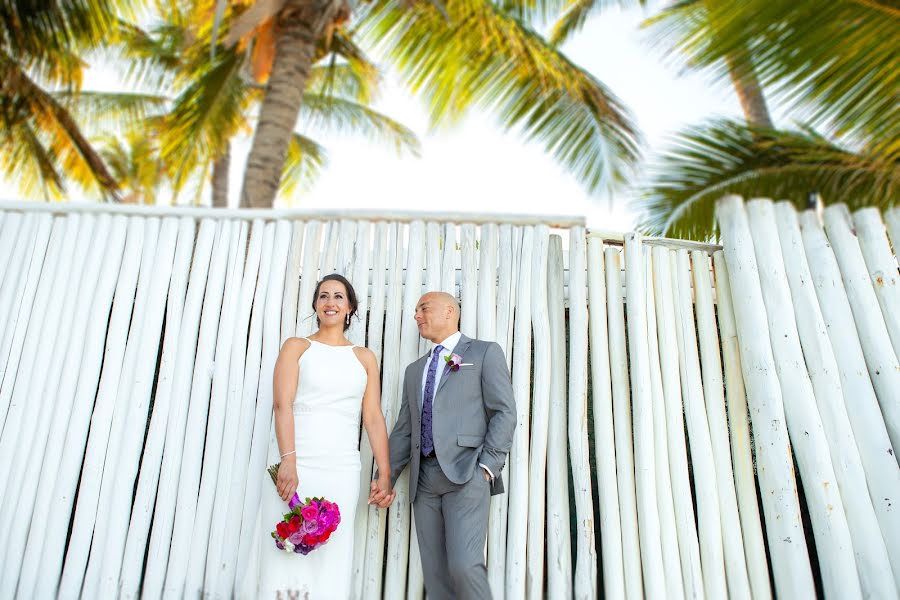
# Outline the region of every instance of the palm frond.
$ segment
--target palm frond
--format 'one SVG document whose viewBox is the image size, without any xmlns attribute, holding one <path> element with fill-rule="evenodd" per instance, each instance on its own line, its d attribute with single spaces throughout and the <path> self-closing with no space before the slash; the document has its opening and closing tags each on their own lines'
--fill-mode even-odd
<svg viewBox="0 0 900 600">
<path fill-rule="evenodd" d="M 286 199 L 290 205 L 294 197 L 303 192 L 308 191 L 319 176 L 327 163 L 327 155 L 323 147 L 313 140 L 300 134 L 294 134 L 291 139 L 282 173 L 279 191 L 279 196 Z"/>
<path fill-rule="evenodd" d="M 161 151 L 164 162 L 179 171 L 173 178 L 177 185 L 184 182 L 191 173 L 191 167 L 209 163 L 240 129 L 244 122 L 244 102 L 247 89 L 239 75 L 241 60 L 240 55 L 233 51 L 224 51 L 217 54 L 213 63 L 186 87 L 175 100 L 171 112 L 165 116 L 161 141 Z"/>
<path fill-rule="evenodd" d="M 425 99 L 434 125 L 458 121 L 470 108 L 479 107 L 494 113 L 505 128 L 519 131 L 527 139 L 538 142 L 591 192 L 598 192 L 626 179 L 638 155 L 638 134 L 624 105 L 602 84 L 567 58 L 532 30 L 487 0 L 455 0 L 446 4 L 451 17 L 449 21 L 430 5 L 418 2 L 411 7 L 399 2 L 383 1 L 373 7 L 362 26 L 364 35 L 373 39 L 398 68 L 410 88 Z"/>
<path fill-rule="evenodd" d="M 70 113 L 77 114 L 84 130 L 109 131 L 117 128 L 126 129 L 133 127 L 140 121 L 163 110 L 168 102 L 166 97 L 152 94 L 82 91 L 80 92 L 59 92 L 52 94 Z"/>
<path fill-rule="evenodd" d="M 869 148 L 854 150 L 843 144 L 829 140 L 808 127 L 789 131 L 777 131 L 752 128 L 732 121 L 717 121 L 685 130 L 674 139 L 674 144 L 650 168 L 650 182 L 635 206 L 642 214 L 638 227 L 652 234 L 703 240 L 715 236 L 714 205 L 716 200 L 728 192 L 745 196 L 792 200 L 801 208 L 807 193 L 816 192 L 833 201 L 845 202 L 852 208 L 867 206 L 887 207 L 897 202 L 900 191 L 900 152 L 882 154 Z"/>
<path fill-rule="evenodd" d="M 900 132 L 900 103 L 896 100 L 900 85 L 896 40 L 900 38 L 900 16 L 894 3 L 856 0 L 773 2 L 766 0 L 733 0 L 718 2 L 682 2 L 655 23 L 654 37 L 668 41 L 668 49 L 674 48 L 684 53 L 689 65 L 707 69 L 715 79 L 724 82 L 728 80 L 728 68 L 723 59 L 729 57 L 737 61 L 732 67 L 754 70 L 768 92 L 787 109 L 801 111 L 810 124 L 827 128 L 839 136 L 884 140 L 896 138 Z"/>
<path fill-rule="evenodd" d="M 300 121 L 305 125 L 320 131 L 364 135 L 373 141 L 386 143 L 394 147 L 398 154 L 407 151 L 417 156 L 420 151 L 420 143 L 414 132 L 395 120 L 365 105 L 338 97 L 307 93 L 304 97 L 300 112 Z"/>
</svg>

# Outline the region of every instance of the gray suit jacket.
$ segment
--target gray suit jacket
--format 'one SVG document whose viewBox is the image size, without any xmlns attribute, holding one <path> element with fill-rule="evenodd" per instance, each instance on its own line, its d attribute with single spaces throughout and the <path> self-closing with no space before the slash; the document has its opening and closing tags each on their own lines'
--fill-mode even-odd
<svg viewBox="0 0 900 600">
<path fill-rule="evenodd" d="M 433 401 L 433 441 L 439 464 L 449 480 L 458 484 L 467 483 L 482 463 L 495 475 L 491 491 L 493 495 L 504 492 L 501 472 L 512 444 L 517 418 L 510 376 L 502 349 L 498 344 L 469 338 L 463 334 L 454 350 L 466 365 L 455 371 L 444 370 Z M 396 482 L 406 465 L 410 465 L 410 500 L 415 500 L 421 455 L 421 428 L 422 378 L 430 353 L 407 366 L 404 379 L 401 410 L 389 440 L 392 483 Z"/>
</svg>

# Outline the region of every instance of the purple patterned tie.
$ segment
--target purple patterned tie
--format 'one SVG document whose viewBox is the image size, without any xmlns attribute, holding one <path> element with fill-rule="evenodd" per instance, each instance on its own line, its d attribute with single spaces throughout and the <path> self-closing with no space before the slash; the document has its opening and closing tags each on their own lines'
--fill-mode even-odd
<svg viewBox="0 0 900 600">
<path fill-rule="evenodd" d="M 423 455 L 429 455 L 434 451 L 433 440 L 432 415 L 432 406 L 435 390 L 436 372 L 441 352 L 444 350 L 443 346 L 438 345 L 433 349 L 427 373 L 424 390 L 423 397 L 421 432 L 421 446 Z"/>
</svg>

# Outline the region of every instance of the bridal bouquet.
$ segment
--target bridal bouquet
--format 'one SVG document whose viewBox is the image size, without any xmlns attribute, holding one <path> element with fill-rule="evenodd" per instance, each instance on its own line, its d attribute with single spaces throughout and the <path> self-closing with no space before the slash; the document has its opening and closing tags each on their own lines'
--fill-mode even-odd
<svg viewBox="0 0 900 600">
<path fill-rule="evenodd" d="M 307 498 L 303 503 L 295 492 L 288 504 L 290 511 L 284 515 L 283 520 L 276 523 L 276 529 L 271 534 L 275 541 L 276 546 L 281 550 L 305 555 L 326 543 L 341 521 L 340 511 L 338 505 L 323 498 Z M 275 464 L 267 469 L 274 483 L 276 483 L 279 464 Z"/>
</svg>

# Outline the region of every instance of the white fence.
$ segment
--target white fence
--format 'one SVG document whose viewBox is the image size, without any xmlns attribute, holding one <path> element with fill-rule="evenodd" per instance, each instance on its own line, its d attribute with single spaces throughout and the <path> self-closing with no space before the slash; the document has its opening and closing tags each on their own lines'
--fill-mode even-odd
<svg viewBox="0 0 900 600">
<path fill-rule="evenodd" d="M 372 347 L 383 369 L 383 408 L 390 429 L 398 413 L 402 369 L 426 349 L 411 317 L 421 291 L 440 288 L 461 297 L 463 332 L 502 344 L 512 371 L 520 421 L 505 475 L 509 493 L 493 498 L 487 547 L 488 571 L 495 598 L 758 598 L 815 596 L 815 572 L 828 598 L 897 598 L 900 575 L 900 470 L 892 448 L 900 448 L 900 277 L 881 216 L 870 209 L 851 216 L 839 204 L 826 210 L 823 220 L 785 204 L 724 198 L 718 209 L 725 250 L 698 244 L 587 232 L 579 219 L 455 215 L 183 210 L 132 207 L 0 204 L 0 597 L 233 597 L 252 587 L 254 556 L 265 535 L 256 519 L 271 424 L 271 371 L 282 339 L 312 331 L 310 299 L 317 278 L 332 271 L 346 274 L 360 292 L 362 318 L 349 329 L 352 341 Z M 397 501 L 388 512 L 369 508 L 362 496 L 355 526 L 354 598 L 423 598 L 423 579 L 408 506 L 408 483 L 400 480 Z M 802 479 L 814 537 L 804 537 L 793 461 Z M 892 240 L 900 240 L 900 212 L 886 215 Z M 363 479 L 370 478 L 371 450 L 362 435 Z M 820 569 L 810 563 L 814 543 Z"/>
</svg>

